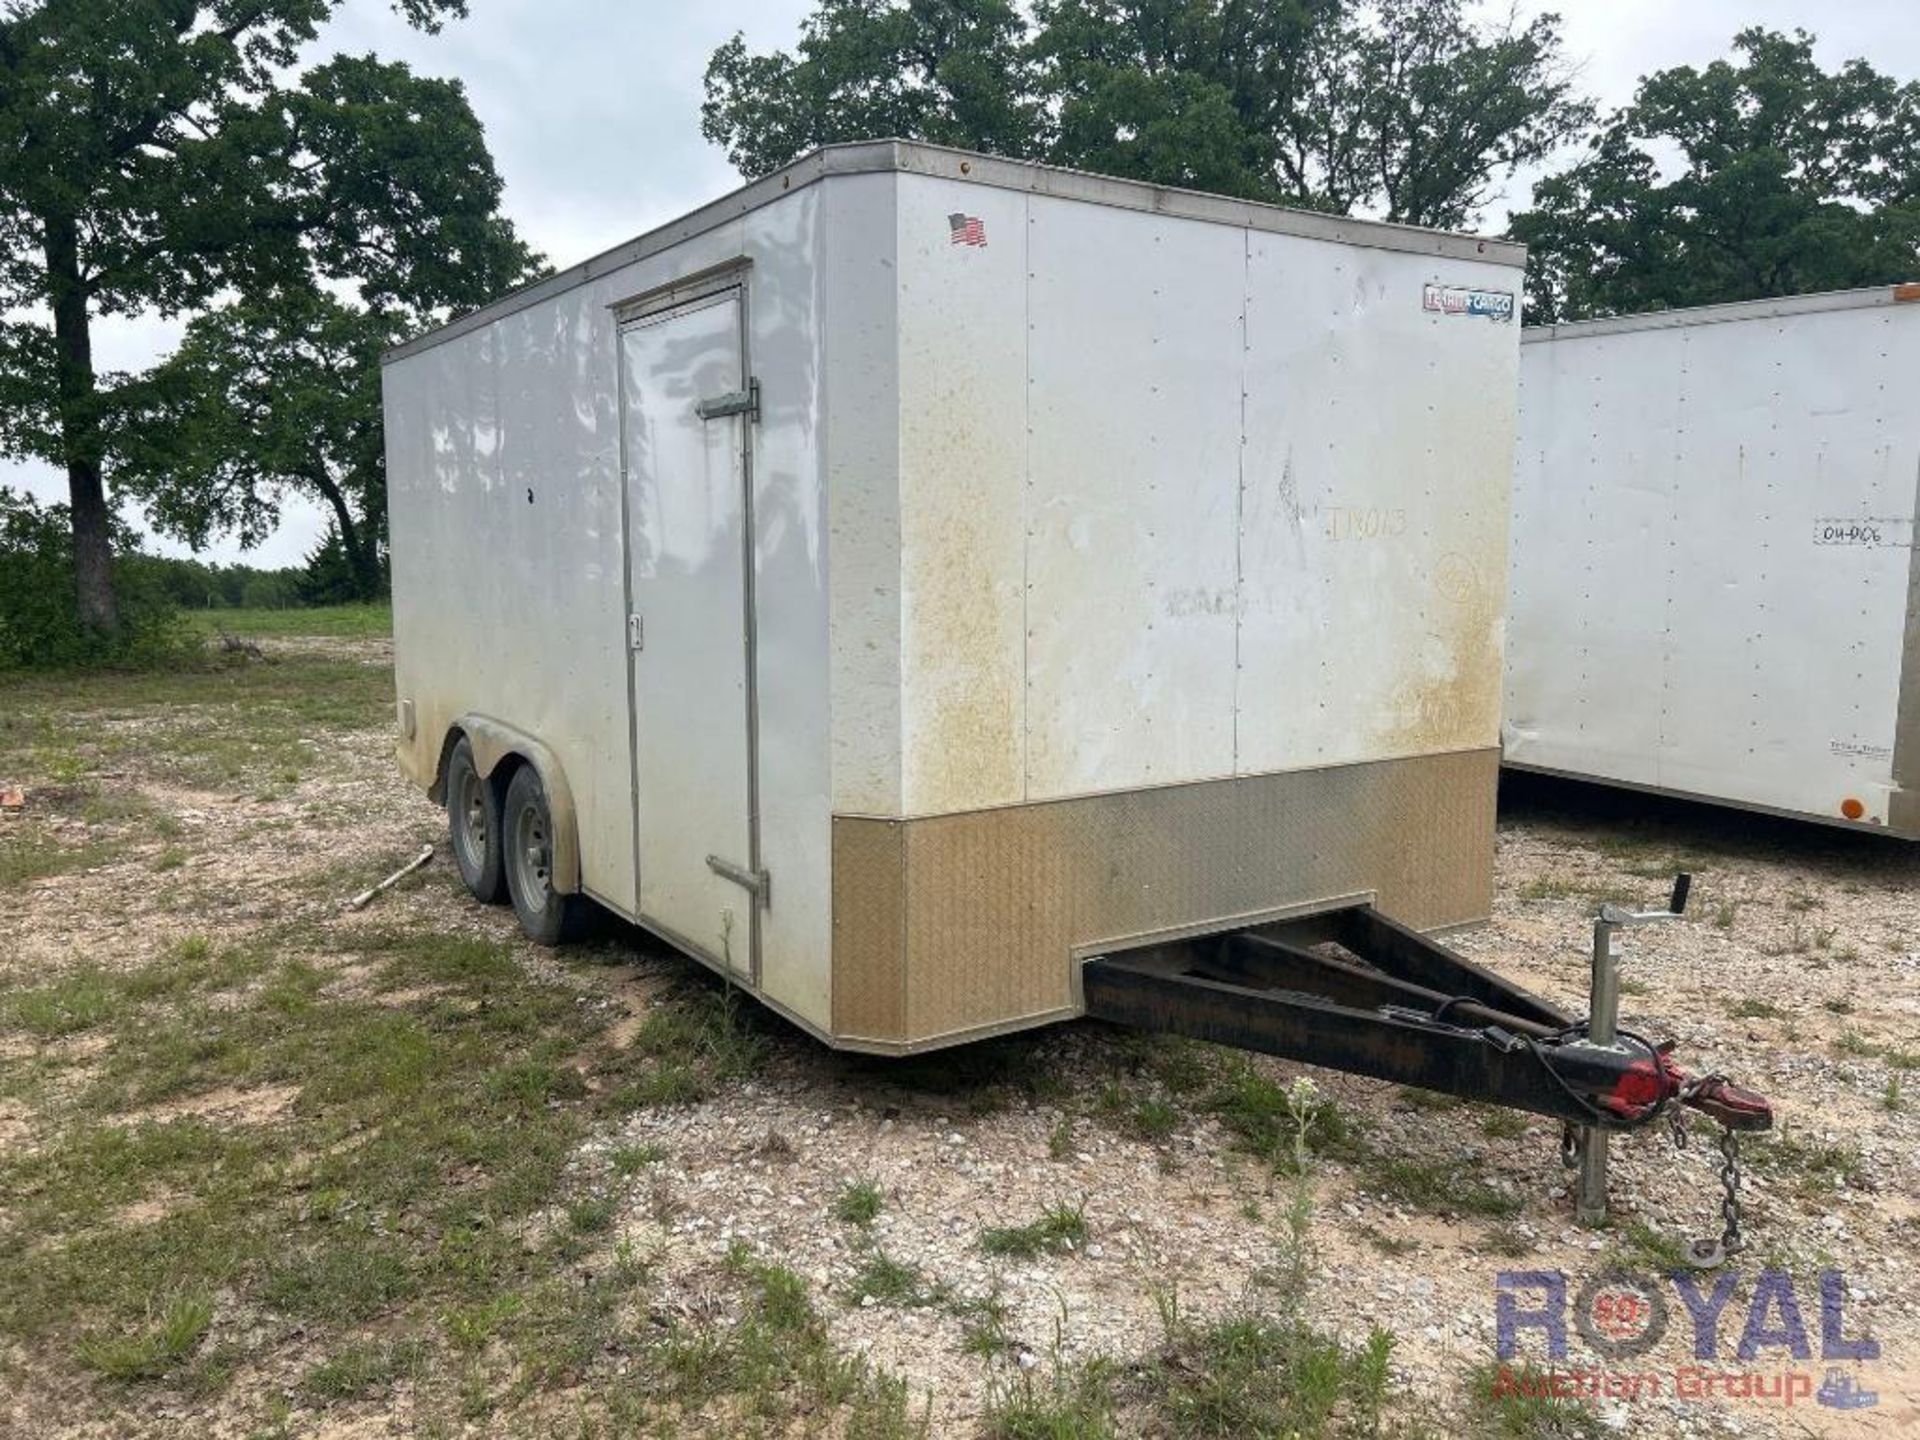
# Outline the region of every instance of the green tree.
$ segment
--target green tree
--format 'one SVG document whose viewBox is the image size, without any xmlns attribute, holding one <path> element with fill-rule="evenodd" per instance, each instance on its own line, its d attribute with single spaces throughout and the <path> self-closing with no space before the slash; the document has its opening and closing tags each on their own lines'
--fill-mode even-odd
<svg viewBox="0 0 1920 1440">
<path fill-rule="evenodd" d="M 326 505 L 347 584 L 345 598 L 370 599 L 382 593 L 386 506 L 379 357 L 406 322 L 399 312 L 360 309 L 319 290 L 296 285 L 239 301 L 193 319 L 176 354 L 129 387 L 110 443 L 118 488 L 141 499 L 155 528 L 200 549 L 216 533 L 232 533 L 247 547 L 271 535 L 287 492 L 302 493 Z"/>
<path fill-rule="evenodd" d="M 500 184 L 461 87 L 367 57 L 339 57 L 299 73 L 299 53 L 342 0 L 7 0 L 0 4 L 0 313 L 14 316 L 0 326 L 0 450 L 61 465 L 68 476 L 78 614 L 86 627 L 110 635 L 119 624 L 113 584 L 108 442 L 128 377 L 99 374 L 93 359 L 93 325 L 102 316 L 193 313 L 226 294 L 255 295 L 327 281 L 356 283 L 364 304 L 422 309 L 476 303 L 524 271 L 527 253 L 497 213 Z M 395 8 L 424 29 L 465 12 L 464 0 L 397 0 Z"/>
<path fill-rule="evenodd" d="M 1532 209 L 1513 217 L 1512 233 L 1533 247 L 1528 279 L 1530 319 L 1551 321 L 1752 299 L 1913 279 L 1920 271 L 1920 84 L 1897 82 L 1858 59 L 1826 72 L 1813 57 L 1814 36 L 1753 28 L 1734 38 L 1734 59 L 1662 71 L 1642 80 L 1633 103 L 1613 115 L 1581 162 L 1536 187 Z"/>
<path fill-rule="evenodd" d="M 737 168 L 748 177 L 764 174 L 823 144 L 897 135 L 1020 157 L 1035 154 L 1042 123 L 1025 51 L 1026 23 L 1013 0 L 825 0 L 803 23 L 797 54 L 752 55 L 738 33 L 713 54 L 707 72 L 702 133 L 725 147 Z"/>
<path fill-rule="evenodd" d="M 1029 21 L 1003 0 L 821 0 L 794 54 L 751 55 L 738 35 L 716 53 L 707 71 L 703 129 L 747 176 L 764 174 L 823 142 L 898 135 L 1166 183 L 1428 225 L 1457 226 L 1475 218 L 1498 179 L 1543 158 L 1590 123 L 1591 111 L 1572 90 L 1555 15 L 1483 26 L 1468 21 L 1465 0 L 1040 0 Z"/>
</svg>

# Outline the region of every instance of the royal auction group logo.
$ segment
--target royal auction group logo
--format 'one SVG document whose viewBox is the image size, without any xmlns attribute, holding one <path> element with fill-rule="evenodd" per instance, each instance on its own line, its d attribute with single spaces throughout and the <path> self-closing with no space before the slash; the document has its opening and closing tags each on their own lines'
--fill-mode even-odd
<svg viewBox="0 0 1920 1440">
<path fill-rule="evenodd" d="M 1875 1405 L 1878 1397 L 1850 1367 L 1878 1359 L 1881 1346 L 1870 1336 L 1848 1334 L 1846 1277 L 1839 1270 L 1820 1270 L 1810 1282 L 1779 1269 L 1762 1269 L 1750 1279 L 1734 1268 L 1700 1276 L 1679 1270 L 1662 1277 L 1615 1269 L 1601 1272 L 1575 1287 L 1559 1270 L 1501 1271 L 1495 1279 L 1497 1391 L 1579 1399 L 1637 1400 L 1665 1396 L 1688 1400 L 1739 1399 L 1851 1409 Z M 1662 1367 L 1645 1364 L 1683 1315 L 1692 1333 L 1690 1362 Z M 1570 1340 L 1575 1333 L 1594 1360 L 1576 1360 Z M 1824 1372 L 1816 1379 L 1812 1369 L 1816 1356 Z M 1545 1368 L 1532 1363 L 1544 1350 Z"/>
</svg>

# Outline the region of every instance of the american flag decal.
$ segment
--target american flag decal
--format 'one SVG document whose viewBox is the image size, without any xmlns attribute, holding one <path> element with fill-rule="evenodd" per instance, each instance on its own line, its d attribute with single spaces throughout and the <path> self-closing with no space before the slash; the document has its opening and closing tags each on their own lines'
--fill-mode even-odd
<svg viewBox="0 0 1920 1440">
<path fill-rule="evenodd" d="M 978 217 L 955 212 L 948 215 L 951 244 L 984 247 L 987 243 L 983 220 Z"/>
</svg>

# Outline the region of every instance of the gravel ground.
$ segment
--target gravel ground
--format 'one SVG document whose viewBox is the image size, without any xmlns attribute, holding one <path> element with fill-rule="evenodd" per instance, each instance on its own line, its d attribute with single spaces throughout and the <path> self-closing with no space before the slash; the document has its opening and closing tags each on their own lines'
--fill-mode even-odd
<svg viewBox="0 0 1920 1440">
<path fill-rule="evenodd" d="M 611 1235 L 656 1263 L 665 1309 L 697 1318 L 713 1311 L 729 1250 L 781 1260 L 811 1282 L 837 1343 L 907 1377 L 939 1434 L 970 1434 L 997 1387 L 1094 1357 L 1138 1358 L 1162 1344 L 1169 1314 L 1202 1318 L 1271 1303 L 1289 1254 L 1284 1219 L 1293 1190 L 1123 1035 L 1084 1023 L 1001 1042 L 962 1084 L 839 1055 L 770 1021 L 769 1060 L 755 1075 L 694 1104 L 646 1109 L 585 1145 L 576 1166 L 618 1206 Z M 1677 1044 L 1682 1065 L 1725 1072 L 1774 1099 L 1785 1144 L 1756 1148 L 1743 1191 L 1750 1248 L 1721 1326 L 1721 1356 L 1731 1357 L 1757 1270 L 1771 1264 L 1792 1273 L 1815 1355 L 1795 1364 L 1777 1347 L 1742 1369 L 1823 1376 L 1817 1270 L 1843 1271 L 1848 1333 L 1871 1333 L 1883 1354 L 1855 1371 L 1880 1404 L 1852 1411 L 1738 1398 L 1601 1402 L 1604 1423 L 1645 1435 L 1890 1435 L 1920 1430 L 1920 1121 L 1920 983 L 1920 854 L 1890 841 L 1574 787 L 1531 783 L 1507 797 L 1498 842 L 1498 895 L 1491 923 L 1454 936 L 1458 949 L 1577 1012 L 1584 1008 L 1589 917 L 1602 895 L 1657 903 L 1676 867 L 1696 874 L 1691 920 L 1629 934 L 1624 1023 Z M 1259 1059 L 1256 1070 L 1285 1084 L 1305 1073 L 1359 1125 L 1371 1159 L 1330 1155 L 1312 1167 L 1306 1314 L 1355 1341 L 1376 1323 L 1394 1331 L 1397 1387 L 1447 1412 L 1470 1370 L 1493 1359 L 1494 1276 L 1502 1270 L 1564 1270 L 1573 1287 L 1610 1262 L 1651 1272 L 1661 1242 L 1712 1232 L 1719 1198 L 1710 1144 L 1677 1152 L 1663 1129 L 1615 1142 L 1613 1229 L 1576 1229 L 1555 1125 L 1500 1123 L 1478 1107 L 1433 1104 L 1391 1086 Z M 163 886 L 151 883 L 152 841 L 97 867 L 34 881 L 9 901 L 6 967 L 46 975 L 78 963 L 135 963 L 184 934 L 239 937 L 269 918 L 342 922 L 338 902 L 442 832 L 439 816 L 394 770 L 384 736 L 341 736 L 331 771 L 262 798 L 138 781 L 146 802 L 172 816 L 186 857 Z M 687 963 L 629 937 L 614 943 L 610 964 L 573 965 L 524 950 L 627 1027 L 690 971 Z M 376 902 L 379 924 L 423 920 L 505 937 L 513 918 L 454 896 L 443 842 L 429 875 Z M 982 1231 L 1031 1221 L 1054 1204 L 1081 1207 L 1086 1235 L 1060 1252 L 1013 1260 L 985 1253 Z M 1691 1329 L 1668 1289 L 1674 1322 L 1661 1346 L 1629 1367 L 1666 1374 L 1690 1363 Z M 911 1269 L 920 1293 L 858 1299 L 857 1281 L 878 1254 Z M 856 1180 L 879 1187 L 879 1213 L 864 1227 L 834 1218 L 839 1196 Z M 1410 1160 L 1447 1183 L 1418 1197 L 1381 1179 L 1381 1158 Z M 1004 1348 L 982 1359 L 979 1320 L 990 1297 L 1004 1306 Z M 1131 1096 L 1166 1102 L 1150 1138 L 1120 1114 Z M 663 1162 L 615 1180 L 610 1155 L 661 1146 Z M 370 1410 L 340 1434 L 405 1433 L 399 1415 Z M 0 1106 L 0 1146 L 27 1143 L 18 1119 Z M 360 642 L 321 641 L 331 655 Z"/>
</svg>

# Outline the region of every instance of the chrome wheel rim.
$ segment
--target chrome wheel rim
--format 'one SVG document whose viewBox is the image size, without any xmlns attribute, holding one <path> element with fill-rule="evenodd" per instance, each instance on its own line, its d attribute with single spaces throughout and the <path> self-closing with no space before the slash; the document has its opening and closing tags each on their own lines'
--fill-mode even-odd
<svg viewBox="0 0 1920 1440">
<path fill-rule="evenodd" d="M 487 838 L 487 814 L 485 784 L 479 775 L 469 768 L 461 774 L 457 787 L 455 813 L 455 838 L 460 846 L 463 858 L 471 867 L 480 864 L 486 852 Z"/>
<path fill-rule="evenodd" d="M 532 908 L 544 910 L 550 889 L 551 865 L 551 848 L 546 817 L 538 805 L 529 804 L 522 807 L 515 820 L 511 857 L 517 891 Z"/>
</svg>

